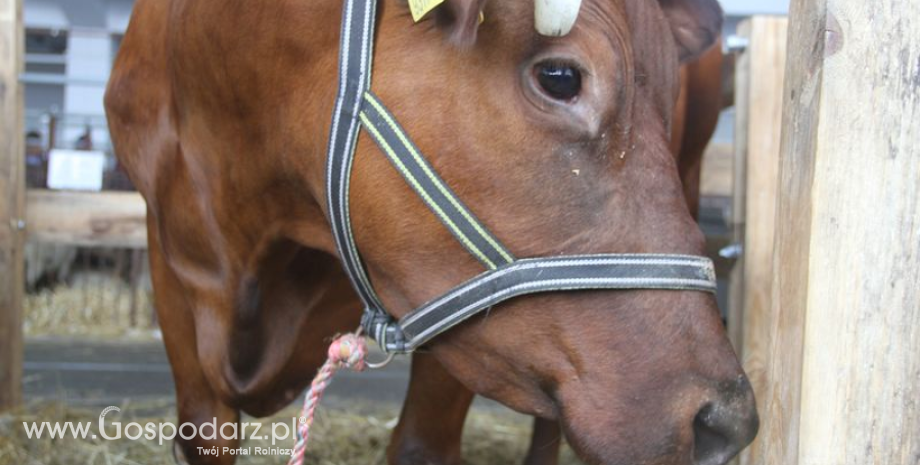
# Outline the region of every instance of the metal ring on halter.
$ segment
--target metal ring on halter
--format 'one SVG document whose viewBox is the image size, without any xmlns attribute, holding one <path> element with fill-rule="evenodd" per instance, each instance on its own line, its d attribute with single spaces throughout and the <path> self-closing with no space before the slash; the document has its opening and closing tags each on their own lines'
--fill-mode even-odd
<svg viewBox="0 0 920 465">
<path fill-rule="evenodd" d="M 377 369 L 382 368 L 388 365 L 395 358 L 396 352 L 390 352 L 384 360 L 380 362 L 376 363 L 369 362 L 365 357 L 365 367 L 372 369 Z M 363 326 L 359 326 L 357 330 L 355 331 L 355 335 L 359 337 L 367 337 L 364 330 Z"/>
<path fill-rule="evenodd" d="M 382 368 L 388 365 L 395 357 L 396 353 L 392 352 L 387 355 L 387 357 L 381 362 L 377 363 L 373 363 L 365 360 L 365 364 L 367 368 L 373 369 L 377 369 Z"/>
</svg>

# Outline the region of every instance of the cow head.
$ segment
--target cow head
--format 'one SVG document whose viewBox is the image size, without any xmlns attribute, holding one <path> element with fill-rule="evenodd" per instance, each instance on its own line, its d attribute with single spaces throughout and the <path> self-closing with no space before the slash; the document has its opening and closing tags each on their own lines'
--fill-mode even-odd
<svg viewBox="0 0 920 465">
<path fill-rule="evenodd" d="M 546 10 L 533 0 L 447 0 L 420 23 L 413 23 L 405 0 L 380 0 L 372 86 L 443 178 L 517 258 L 599 253 L 703 253 L 703 237 L 687 208 L 674 157 L 668 152 L 669 122 L 678 87 L 678 64 L 706 49 L 718 34 L 721 13 L 715 0 L 582 0 L 569 31 L 568 20 L 540 17 Z M 713 296 L 699 292 L 639 290 L 555 293 L 515 298 L 439 336 L 427 347 L 453 375 L 471 389 L 523 412 L 559 420 L 575 450 L 590 464 L 721 465 L 752 439 L 758 425 L 751 389 L 726 338 Z M 239 195 L 240 201 L 209 206 L 235 236 L 257 235 L 241 229 L 236 209 L 255 204 L 278 221 L 255 222 L 259 230 L 281 231 L 314 249 L 335 250 L 321 211 L 325 196 L 324 162 L 335 85 L 341 2 L 304 0 L 174 2 L 169 44 L 182 50 L 170 55 L 182 153 L 211 157 L 188 168 L 201 184 L 223 178 L 220 196 Z M 484 270 L 442 226 L 365 134 L 359 139 L 351 183 L 351 217 L 355 238 L 373 283 L 388 310 L 399 317 Z M 220 240 L 189 248 L 222 247 Z"/>
<path fill-rule="evenodd" d="M 668 129 L 680 61 L 690 59 L 714 44 L 721 26 L 721 10 L 714 0 L 583 0 L 571 31 L 542 16 L 547 8 L 571 9 L 571 5 L 540 7 L 551 0 L 521 1 L 448 0 L 429 21 L 413 25 L 403 4 L 386 3 L 379 28 L 373 86 L 444 178 L 487 225 L 518 257 L 597 253 L 703 253 L 703 238 L 684 202 L 674 159 L 668 152 Z M 571 444 L 591 464 L 723 464 L 750 441 L 758 428 L 751 389 L 728 342 L 713 297 L 698 292 L 634 291 L 564 293 L 518 298 L 439 337 L 428 348 L 469 388 L 521 411 L 561 420 Z M 352 186 L 352 211 L 358 242 L 375 283 L 389 309 L 399 316 L 482 271 L 408 188 L 370 141 L 361 141 Z"/>
</svg>

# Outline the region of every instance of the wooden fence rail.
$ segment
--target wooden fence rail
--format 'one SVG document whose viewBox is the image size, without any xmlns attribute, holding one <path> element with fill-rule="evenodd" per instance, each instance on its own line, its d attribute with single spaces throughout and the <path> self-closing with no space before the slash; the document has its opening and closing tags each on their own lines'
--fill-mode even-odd
<svg viewBox="0 0 920 465">
<path fill-rule="evenodd" d="M 25 224 L 29 241 L 44 243 L 63 244 L 88 247 L 110 247 L 147 248 L 146 225 L 146 204 L 137 192 L 110 192 L 94 193 L 64 192 L 44 190 L 29 190 L 27 193 L 26 220 Z"/>
</svg>

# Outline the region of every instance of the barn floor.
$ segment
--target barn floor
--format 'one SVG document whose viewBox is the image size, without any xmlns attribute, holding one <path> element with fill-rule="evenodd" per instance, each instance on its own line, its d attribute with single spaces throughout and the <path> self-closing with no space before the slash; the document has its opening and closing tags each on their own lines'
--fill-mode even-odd
<svg viewBox="0 0 920 465">
<path fill-rule="evenodd" d="M 31 338 L 26 342 L 24 388 L 27 406 L 14 414 L 0 415 L 0 465 L 172 464 L 169 446 L 143 440 L 56 440 L 27 438 L 22 422 L 52 421 L 92 422 L 94 429 L 101 409 L 110 405 L 120 406 L 122 412 L 106 415 L 106 422 L 138 423 L 174 421 L 173 386 L 162 343 L 154 340 L 109 341 L 50 338 Z M 398 360 L 385 369 L 362 373 L 343 372 L 336 378 L 321 406 L 306 463 L 324 465 L 372 465 L 385 463 L 384 451 L 407 386 L 408 360 Z M 492 401 L 477 399 L 468 421 L 464 435 L 464 452 L 468 465 L 519 464 L 522 460 L 529 442 L 530 419 L 509 410 Z M 282 456 L 241 456 L 239 464 L 278 464 L 286 462 Z M 272 419 L 260 420 L 266 425 L 285 420 L 288 425 L 298 412 L 294 405 Z M 562 465 L 574 465 L 580 463 L 568 449 L 564 449 Z M 271 447 L 270 441 L 246 441 L 243 448 Z M 276 448 L 291 448 L 292 440 L 275 443 Z"/>
</svg>

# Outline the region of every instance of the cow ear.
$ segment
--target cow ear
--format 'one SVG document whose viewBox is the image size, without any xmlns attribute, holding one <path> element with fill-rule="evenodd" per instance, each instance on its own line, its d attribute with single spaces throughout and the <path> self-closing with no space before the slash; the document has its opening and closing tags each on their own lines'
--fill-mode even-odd
<svg viewBox="0 0 920 465">
<path fill-rule="evenodd" d="M 715 43 L 721 33 L 723 14 L 722 10 L 717 0 L 658 0 L 668 21 L 679 52 L 680 61 L 684 62 L 692 60 L 699 56 Z"/>
<path fill-rule="evenodd" d="M 448 41 L 462 48 L 469 48 L 475 43 L 482 15 L 486 0 L 447 0 L 437 11 L 437 22 L 445 31 Z"/>
</svg>

